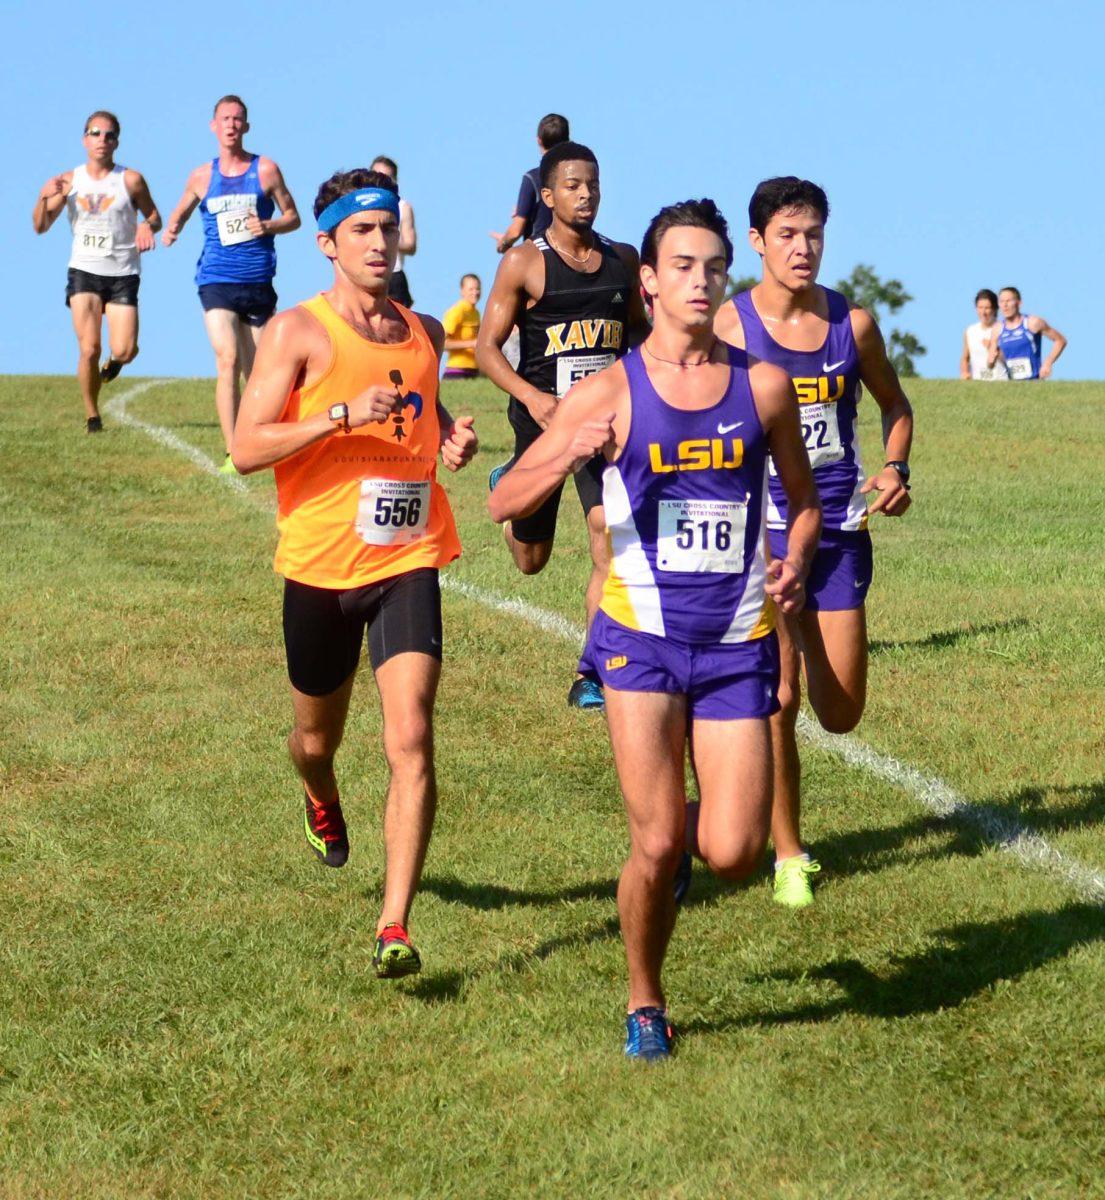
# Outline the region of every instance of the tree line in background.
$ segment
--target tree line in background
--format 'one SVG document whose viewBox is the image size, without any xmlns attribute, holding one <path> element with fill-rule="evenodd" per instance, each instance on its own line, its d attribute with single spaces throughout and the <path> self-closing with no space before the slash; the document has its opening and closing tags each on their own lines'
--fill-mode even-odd
<svg viewBox="0 0 1105 1200">
<path fill-rule="evenodd" d="M 868 310 L 882 327 L 882 312 L 895 313 L 913 299 L 898 279 L 881 280 L 872 266 L 858 263 L 848 278 L 838 281 L 834 288 L 855 304 Z M 913 377 L 917 375 L 915 359 L 925 355 L 927 350 L 911 332 L 892 329 L 886 339 L 889 359 L 900 377 Z M 730 277 L 730 295 L 749 289 L 759 283 L 760 279 L 754 276 L 744 276 L 737 278 Z"/>
</svg>

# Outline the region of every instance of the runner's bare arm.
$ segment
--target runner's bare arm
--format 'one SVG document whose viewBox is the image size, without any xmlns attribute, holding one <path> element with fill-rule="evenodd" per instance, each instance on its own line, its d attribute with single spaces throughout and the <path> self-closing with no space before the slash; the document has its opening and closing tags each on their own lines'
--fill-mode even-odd
<svg viewBox="0 0 1105 1200">
<path fill-rule="evenodd" d="M 861 379 L 881 409 L 885 460 L 908 462 L 913 434 L 913 410 L 902 388 L 896 372 L 887 355 L 885 345 L 878 325 L 866 310 L 856 307 L 851 310 L 851 321 L 859 358 Z M 868 478 L 860 490 L 864 495 L 876 490 L 880 494 L 868 510 L 872 513 L 881 512 L 891 516 L 901 516 L 910 505 L 909 491 L 895 468 L 885 466 Z"/>
<path fill-rule="evenodd" d="M 738 349 L 745 349 L 745 339 L 742 325 L 738 311 L 733 303 L 726 301 L 720 308 L 715 316 L 714 323 L 714 331 L 717 337 Z"/>
<path fill-rule="evenodd" d="M 526 301 L 530 294 L 527 285 L 530 270 L 536 266 L 535 259 L 540 260 L 541 254 L 531 243 L 527 242 L 507 252 L 499 266 L 486 307 L 477 342 L 476 355 L 479 368 L 498 387 L 524 404 L 538 423 L 547 428 L 557 405 L 557 398 L 530 385 L 512 368 L 502 353 L 502 348 L 514 327 L 523 318 Z"/>
<path fill-rule="evenodd" d="M 145 222 L 139 223 L 135 237 L 135 244 L 140 253 L 151 251 L 155 248 L 155 234 L 162 228 L 162 221 L 145 179 L 139 172 L 128 169 L 125 174 L 125 182 L 129 196 L 136 207 L 146 218 Z"/>
<path fill-rule="evenodd" d="M 640 276 L 640 265 L 638 253 L 631 245 L 617 243 L 615 248 L 626 268 L 629 278 L 630 294 L 628 300 L 626 349 L 632 348 L 641 344 L 648 336 L 652 328 L 641 293 Z"/>
<path fill-rule="evenodd" d="M 246 474 L 269 467 L 328 437 L 344 437 L 343 426 L 331 420 L 325 411 L 299 421 L 282 419 L 292 390 L 309 385 L 322 375 L 330 361 L 330 342 L 315 319 L 296 307 L 275 316 L 265 328 L 241 404 L 231 448 L 231 457 L 239 473 Z M 350 429 L 386 419 L 397 407 L 400 399 L 397 388 L 370 387 L 348 403 Z"/>
<path fill-rule="evenodd" d="M 791 382 L 785 371 L 772 364 L 756 361 L 749 372 L 756 408 L 767 437 L 772 459 L 787 496 L 788 515 L 787 552 L 785 559 L 769 562 L 766 590 L 784 613 L 798 612 L 805 600 L 804 583 L 820 537 L 822 518 L 820 502 L 802 435 L 798 409 Z"/>
<path fill-rule="evenodd" d="M 991 332 L 987 340 L 987 356 L 988 366 L 992 368 L 999 360 L 1004 358 L 1000 348 L 998 338 L 1002 325 L 996 321 L 991 328 Z"/>
<path fill-rule="evenodd" d="M 478 440 L 474 428 L 474 417 L 466 416 L 454 419 L 438 397 L 437 406 L 440 434 L 440 451 L 443 464 L 451 471 L 455 472 L 468 464 L 478 450 Z M 442 323 L 427 314 L 415 313 L 430 338 L 439 364 L 444 345 L 448 345 Z"/>
<path fill-rule="evenodd" d="M 401 207 L 398 251 L 405 256 L 414 256 L 417 252 L 417 234 L 413 208 L 407 201 Z"/>
<path fill-rule="evenodd" d="M 247 228 L 257 236 L 277 235 L 291 232 L 301 227 L 301 219 L 292 196 L 286 185 L 279 167 L 275 162 L 262 156 L 258 168 L 258 180 L 263 189 L 274 201 L 281 215 L 263 221 L 253 213 L 247 221 Z"/>
<path fill-rule="evenodd" d="M 65 207 L 66 199 L 72 184 L 72 172 L 65 172 L 49 178 L 43 186 L 36 200 L 32 215 L 33 228 L 36 234 L 46 233 Z"/>
<path fill-rule="evenodd" d="M 496 241 L 496 249 L 499 254 L 505 254 L 523 235 L 526 221 L 522 215 L 514 214 L 506 230 L 501 233 L 492 230 L 489 235 Z"/>
<path fill-rule="evenodd" d="M 193 170 L 188 179 L 183 195 L 166 222 L 161 238 L 163 246 L 168 247 L 175 242 L 184 226 L 205 195 L 210 182 L 210 164 L 203 164 Z"/>
<path fill-rule="evenodd" d="M 1050 377 L 1054 364 L 1063 352 L 1068 344 L 1068 339 L 1057 330 L 1050 326 L 1044 317 L 1032 316 L 1027 322 L 1030 332 L 1037 334 L 1041 334 L 1051 340 L 1054 344 L 1047 358 L 1040 364 L 1039 377 L 1044 380 Z"/>
<path fill-rule="evenodd" d="M 970 369 L 970 363 L 968 339 L 966 332 L 964 332 L 963 341 L 963 346 L 960 363 L 960 376 L 962 380 L 968 380 L 971 378 Z"/>
<path fill-rule="evenodd" d="M 488 508 L 492 519 L 498 523 L 530 514 L 571 475 L 602 449 L 622 446 L 628 431 L 628 385 L 623 366 L 616 364 L 577 383 L 559 405 L 547 430 L 534 442 L 513 467 L 502 476 L 488 500 Z"/>
</svg>

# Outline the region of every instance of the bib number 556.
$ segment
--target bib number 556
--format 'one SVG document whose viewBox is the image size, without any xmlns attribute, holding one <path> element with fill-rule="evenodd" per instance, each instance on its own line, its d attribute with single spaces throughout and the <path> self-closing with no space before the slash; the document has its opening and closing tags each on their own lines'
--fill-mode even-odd
<svg viewBox="0 0 1105 1200">
<path fill-rule="evenodd" d="M 376 500 L 373 522 L 377 526 L 398 529 L 418 527 L 422 512 L 422 499 L 416 496 L 407 498 L 380 496 Z"/>
</svg>

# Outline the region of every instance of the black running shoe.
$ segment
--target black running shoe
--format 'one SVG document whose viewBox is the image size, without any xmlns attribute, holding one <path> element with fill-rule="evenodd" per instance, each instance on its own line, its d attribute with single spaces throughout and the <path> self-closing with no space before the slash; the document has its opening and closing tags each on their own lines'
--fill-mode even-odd
<svg viewBox="0 0 1105 1200">
<path fill-rule="evenodd" d="M 100 369 L 100 377 L 102 383 L 108 383 L 113 381 L 120 373 L 124 365 L 121 361 L 109 357 L 102 365 Z"/>
<path fill-rule="evenodd" d="M 308 843 L 318 858 L 329 867 L 340 868 L 348 859 L 349 847 L 347 832 L 339 799 L 323 804 L 314 800 L 304 787 L 305 805 L 304 828 Z"/>
<path fill-rule="evenodd" d="M 87 434 L 103 432 L 102 418 L 98 415 L 87 418 Z"/>
</svg>

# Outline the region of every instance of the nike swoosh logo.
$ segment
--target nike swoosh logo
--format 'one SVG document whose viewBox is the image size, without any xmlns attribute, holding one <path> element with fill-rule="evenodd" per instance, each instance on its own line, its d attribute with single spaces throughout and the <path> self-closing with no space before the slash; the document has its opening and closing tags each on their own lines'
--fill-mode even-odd
<svg viewBox="0 0 1105 1200">
<path fill-rule="evenodd" d="M 828 373 L 843 365 L 846 360 L 839 360 L 841 361 L 831 364 L 823 364 L 823 372 Z"/>
<path fill-rule="evenodd" d="M 854 582 L 854 587 L 857 589 L 863 587 L 866 581 L 858 580 Z"/>
<path fill-rule="evenodd" d="M 718 424 L 717 428 L 719 435 L 724 435 L 736 429 L 742 425 L 744 421 L 738 421 L 734 423 L 727 425 L 720 423 Z"/>
</svg>

